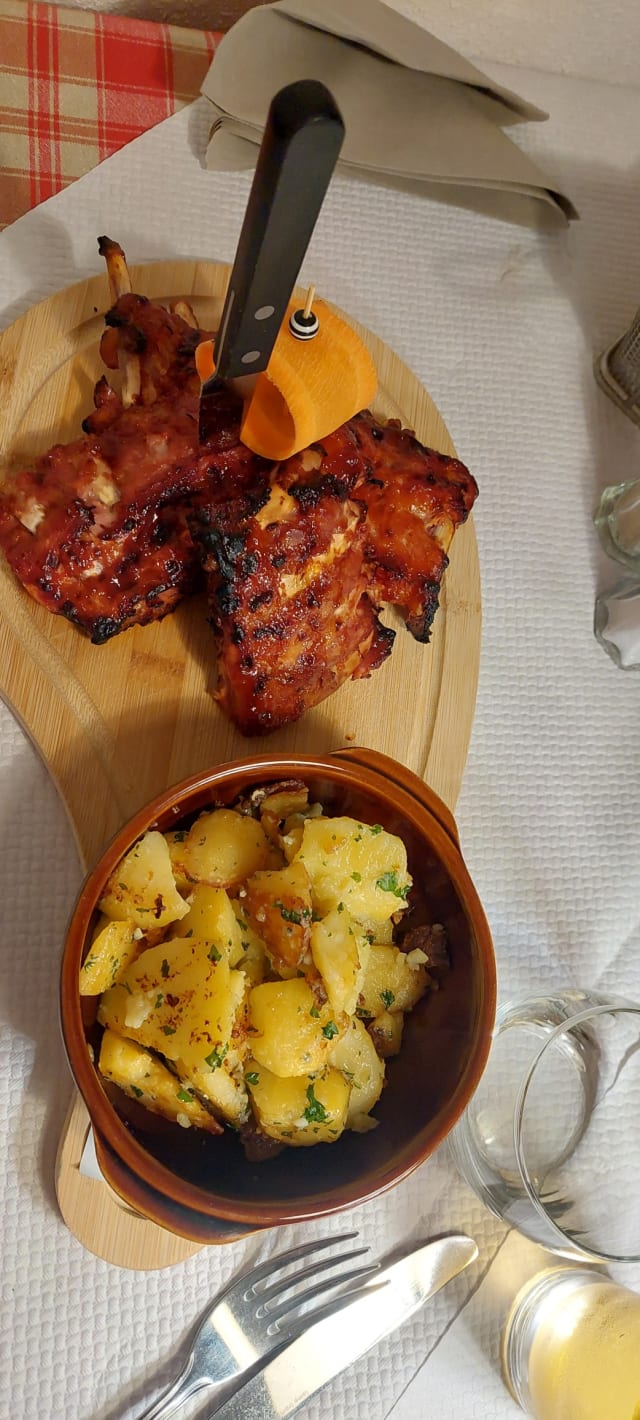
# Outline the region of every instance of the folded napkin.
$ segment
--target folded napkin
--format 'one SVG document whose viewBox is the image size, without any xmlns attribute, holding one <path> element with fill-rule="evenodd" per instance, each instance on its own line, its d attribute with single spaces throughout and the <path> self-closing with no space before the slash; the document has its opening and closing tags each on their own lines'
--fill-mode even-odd
<svg viewBox="0 0 640 1420">
<path fill-rule="evenodd" d="M 212 129 L 206 157 L 209 169 L 240 170 L 253 167 L 271 97 L 281 86 L 302 78 L 318 78 L 329 86 L 345 118 L 346 132 L 340 163 L 350 173 L 389 185 L 398 185 L 508 220 L 540 227 L 557 226 L 578 215 L 569 199 L 549 181 L 532 160 L 502 132 L 502 127 L 527 119 L 542 120 L 547 114 L 488 78 L 472 64 L 383 0 L 343 0 L 320 4 L 318 0 L 283 0 L 247 13 L 222 40 L 201 90 L 211 105 Z"/>
</svg>

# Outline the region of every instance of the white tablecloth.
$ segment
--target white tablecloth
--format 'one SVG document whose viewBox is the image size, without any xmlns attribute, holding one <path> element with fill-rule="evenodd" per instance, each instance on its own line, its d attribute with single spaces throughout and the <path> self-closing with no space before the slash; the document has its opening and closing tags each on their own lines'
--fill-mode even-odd
<svg viewBox="0 0 640 1420">
<path fill-rule="evenodd" d="M 552 112 L 551 122 L 518 131 L 518 138 L 574 198 L 583 220 L 566 233 L 545 237 L 410 196 L 337 179 L 322 215 L 305 268 L 321 290 L 379 332 L 413 367 L 439 404 L 459 451 L 481 485 L 476 518 L 483 576 L 484 638 L 477 714 L 458 817 L 465 853 L 493 928 L 503 997 L 566 984 L 607 987 L 640 998 L 640 678 L 616 671 L 592 637 L 595 588 L 617 579 L 599 555 L 590 517 L 600 487 L 638 472 L 638 433 L 599 393 L 591 376 L 591 356 L 623 331 L 640 299 L 640 91 L 496 67 L 496 76 Z M 273 1248 L 275 1238 L 208 1252 L 162 1274 L 116 1270 L 92 1257 L 67 1233 L 53 1201 L 53 1159 L 70 1088 L 57 1025 L 57 976 L 61 937 L 79 877 L 69 826 L 48 778 L 9 712 L 0 706 L 0 930 L 3 946 L 0 1065 L 5 1141 L 0 1154 L 1 1237 L 0 1414 L 15 1420 L 104 1420 L 133 1415 L 156 1384 L 155 1372 L 210 1296 L 258 1248 Z M 464 1227 L 480 1242 L 480 1261 L 408 1327 L 304 1409 L 306 1420 L 483 1416 L 505 1420 L 519 1413 L 500 1382 L 497 1366 L 500 1324 L 516 1286 L 540 1266 L 540 1253 L 492 1219 L 455 1176 L 445 1149 L 389 1196 L 349 1215 L 378 1254 L 402 1238 Z M 6 324 L 35 300 L 98 266 L 94 236 L 105 229 L 118 237 L 133 260 L 180 255 L 231 259 L 247 193 L 246 177 L 204 174 L 199 164 L 207 120 L 198 104 L 150 133 L 0 235 L 0 321 Z"/>
</svg>

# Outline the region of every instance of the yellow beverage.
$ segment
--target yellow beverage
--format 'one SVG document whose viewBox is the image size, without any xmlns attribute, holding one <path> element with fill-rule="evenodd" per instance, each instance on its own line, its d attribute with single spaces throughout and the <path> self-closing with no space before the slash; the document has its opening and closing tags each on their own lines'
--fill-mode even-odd
<svg viewBox="0 0 640 1420">
<path fill-rule="evenodd" d="M 526 1371 L 526 1396 L 517 1396 L 538 1420 L 640 1420 L 640 1296 L 593 1274 L 560 1273 L 549 1279 L 549 1290 L 543 1289 L 539 1305 L 529 1319 L 529 1344 Z"/>
</svg>

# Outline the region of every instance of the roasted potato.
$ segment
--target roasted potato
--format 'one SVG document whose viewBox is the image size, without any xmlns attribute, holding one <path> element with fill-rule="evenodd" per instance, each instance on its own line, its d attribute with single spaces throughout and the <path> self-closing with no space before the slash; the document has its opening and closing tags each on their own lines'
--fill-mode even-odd
<svg viewBox="0 0 640 1420">
<path fill-rule="evenodd" d="M 194 1126 L 216 1134 L 222 1133 L 222 1126 L 200 1103 L 191 1087 L 173 1073 L 155 1056 L 133 1041 L 120 1037 L 108 1028 L 103 1034 L 98 1065 L 101 1073 L 131 1097 L 138 1099 L 145 1108 L 185 1127 Z"/>
<path fill-rule="evenodd" d="M 366 962 L 357 1008 L 358 1013 L 368 1018 L 377 1018 L 387 1011 L 394 1012 L 411 1010 L 425 992 L 428 982 L 424 964 L 412 963 L 402 951 L 392 945 L 372 944 Z"/>
<path fill-rule="evenodd" d="M 180 927 L 181 936 L 185 938 L 193 937 L 197 941 L 206 943 L 211 960 L 224 956 L 232 967 L 236 965 L 244 953 L 241 931 L 230 899 L 224 888 L 216 888 L 200 882 L 195 888 L 189 900 L 189 910 Z"/>
<path fill-rule="evenodd" d="M 274 786 L 274 791 L 265 795 L 260 804 L 260 821 L 270 841 L 278 848 L 282 848 L 282 828 L 286 819 L 293 814 L 303 814 L 308 805 L 309 794 L 307 786 L 293 784 L 289 785 Z"/>
<path fill-rule="evenodd" d="M 249 994 L 248 1013 L 249 1046 L 255 1058 L 277 1076 L 284 1077 L 309 1074 L 321 1069 L 326 1061 L 331 1042 L 339 1033 L 339 1028 L 333 1019 L 328 1004 L 320 1007 L 309 984 L 301 978 L 267 982 L 253 988 Z"/>
<path fill-rule="evenodd" d="M 346 909 L 335 909 L 320 921 L 313 924 L 311 930 L 311 946 L 313 961 L 324 983 L 332 1010 L 338 1014 L 346 1013 L 350 1015 L 354 1013 L 362 987 L 370 946 L 368 939 L 359 929 L 359 925 Z"/>
<path fill-rule="evenodd" d="M 270 846 L 262 827 L 254 818 L 231 809 L 222 808 L 201 815 L 191 827 L 182 846 L 181 860 L 188 883 L 206 883 L 213 887 L 236 888 L 248 877 L 267 864 L 270 853 Z"/>
<path fill-rule="evenodd" d="M 375 1122 L 370 1119 L 370 1112 L 379 1099 L 384 1084 L 385 1068 L 362 1021 L 352 1016 L 348 1030 L 332 1043 L 328 1063 L 341 1072 L 351 1087 L 346 1126 L 358 1132 L 364 1132 L 374 1126 Z"/>
<path fill-rule="evenodd" d="M 190 885 L 184 866 L 184 846 L 187 836 L 187 829 L 178 829 L 164 833 L 168 848 L 176 886 L 181 895 L 188 896 Z"/>
<path fill-rule="evenodd" d="M 187 1070 L 207 1064 L 214 1071 L 228 1052 L 237 1015 L 244 1001 L 246 980 L 242 973 L 231 969 L 226 958 L 211 960 L 205 943 L 177 938 L 145 951 L 128 969 L 119 984 L 102 996 L 98 1018 L 117 1033 L 127 1036 L 175 1061 L 180 1060 Z"/>
<path fill-rule="evenodd" d="M 304 825 L 301 846 L 293 862 L 304 864 L 311 881 L 315 905 L 322 915 L 338 908 L 341 903 L 356 919 L 369 918 L 375 923 L 385 922 L 405 906 L 412 881 L 407 870 L 406 850 L 398 837 L 388 833 L 378 825 L 368 826 L 346 817 L 326 818 L 306 819 Z"/>
<path fill-rule="evenodd" d="M 279 871 L 259 871 L 248 879 L 243 903 L 256 930 L 264 941 L 274 969 L 280 973 L 285 971 L 294 972 L 309 958 L 312 911 L 311 886 L 307 872 L 302 864 L 295 863 Z"/>
<path fill-rule="evenodd" d="M 219 1063 L 211 1062 L 210 1058 L 204 1062 L 187 1064 L 180 1060 L 176 1061 L 176 1069 L 181 1076 L 195 1087 L 197 1091 L 211 1106 L 218 1117 L 237 1127 L 244 1123 L 249 1114 L 249 1101 L 243 1077 L 239 1051 L 232 1045 L 226 1055 L 220 1052 Z"/>
<path fill-rule="evenodd" d="M 140 931 L 132 921 L 113 921 L 103 916 L 100 920 L 79 974 L 79 990 L 81 995 L 87 996 L 98 995 L 116 983 L 138 952 Z"/>
<path fill-rule="evenodd" d="M 404 1021 L 404 1014 L 400 1011 L 393 1013 L 385 1011 L 371 1022 L 367 1028 L 377 1054 L 383 1060 L 391 1057 L 399 1053 L 401 1047 Z"/>
<path fill-rule="evenodd" d="M 334 1142 L 344 1130 L 350 1098 L 350 1087 L 342 1073 L 335 1069 L 328 1069 L 320 1075 L 282 1078 L 272 1073 L 254 1058 L 248 1062 L 245 1074 L 255 1115 L 264 1133 L 283 1143 L 296 1146 L 308 1146 L 323 1142 Z"/>
<path fill-rule="evenodd" d="M 99 907 L 106 916 L 114 920 L 132 922 L 141 929 L 165 927 L 185 916 L 189 908 L 176 889 L 169 851 L 165 838 L 159 831 L 151 830 L 146 833 L 125 856 L 109 879 Z"/>
<path fill-rule="evenodd" d="M 232 906 L 240 931 L 240 939 L 242 950 L 242 955 L 237 964 L 245 974 L 252 985 L 257 985 L 262 982 L 270 969 L 270 964 L 265 943 L 248 920 L 248 916 L 242 900 L 236 900 Z"/>
</svg>

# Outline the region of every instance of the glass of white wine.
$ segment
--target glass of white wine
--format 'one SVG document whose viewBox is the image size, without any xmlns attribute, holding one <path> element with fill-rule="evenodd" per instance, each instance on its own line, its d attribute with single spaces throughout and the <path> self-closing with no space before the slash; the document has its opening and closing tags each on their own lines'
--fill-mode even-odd
<svg viewBox="0 0 640 1420">
<path fill-rule="evenodd" d="M 544 1272 L 527 1284 L 516 1297 L 503 1337 L 502 1359 L 506 1384 L 524 1411 L 538 1420 L 640 1420 L 640 1296 L 593 1269 L 572 1267 Z"/>
</svg>

